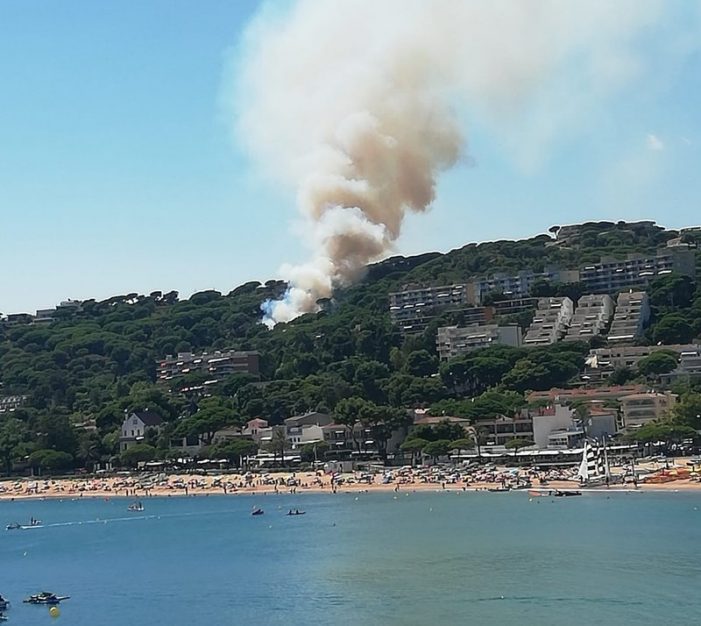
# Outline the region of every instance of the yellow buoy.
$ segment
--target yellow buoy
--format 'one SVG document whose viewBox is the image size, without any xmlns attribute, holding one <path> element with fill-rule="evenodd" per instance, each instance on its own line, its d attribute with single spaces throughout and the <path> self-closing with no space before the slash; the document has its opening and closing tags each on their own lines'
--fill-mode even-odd
<svg viewBox="0 0 701 626">
<path fill-rule="evenodd" d="M 49 608 L 49 613 L 52 618 L 58 618 L 60 615 L 60 611 L 58 607 L 57 606 L 53 606 Z"/>
</svg>

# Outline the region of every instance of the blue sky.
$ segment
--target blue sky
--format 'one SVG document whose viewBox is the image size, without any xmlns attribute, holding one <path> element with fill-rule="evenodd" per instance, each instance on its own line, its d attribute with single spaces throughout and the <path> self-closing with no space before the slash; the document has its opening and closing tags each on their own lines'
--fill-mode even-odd
<svg viewBox="0 0 701 626">
<path fill-rule="evenodd" d="M 291 233 L 296 214 L 294 195 L 262 181 L 233 137 L 223 96 L 242 31 L 258 7 L 256 2 L 209 0 L 202 4 L 173 0 L 126 2 L 3 0 L 0 9 L 0 311 L 7 313 L 52 306 L 64 298 L 103 298 L 119 293 L 177 289 L 184 295 L 211 287 L 227 292 L 242 281 L 275 277 L 281 263 L 303 261 L 305 246 Z M 701 223 L 701 59 L 696 51 L 672 61 L 651 61 L 642 80 L 635 81 L 594 110 L 581 112 L 578 119 L 536 155 L 523 156 L 501 131 L 469 110 L 464 111 L 472 166 L 461 165 L 442 176 L 437 199 L 430 214 L 410 217 L 398 246 L 401 253 L 447 250 L 474 241 L 531 236 L 555 224 L 598 219 L 653 219 L 671 227 Z M 669 37 L 667 30 L 649 37 Z"/>
</svg>

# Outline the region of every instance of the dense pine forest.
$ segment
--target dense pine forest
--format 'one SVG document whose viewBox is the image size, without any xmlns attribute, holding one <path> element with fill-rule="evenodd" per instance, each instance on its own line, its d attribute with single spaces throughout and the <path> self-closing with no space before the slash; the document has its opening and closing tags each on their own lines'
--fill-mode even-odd
<svg viewBox="0 0 701 626">
<path fill-rule="evenodd" d="M 311 410 L 334 413 L 340 422 L 356 411 L 375 416 L 377 425 L 403 419 L 407 407 L 429 407 L 474 419 L 517 410 L 524 402 L 524 392 L 575 383 L 591 345 L 582 343 L 565 343 L 539 348 L 492 347 L 439 365 L 435 341 L 437 327 L 461 320 L 449 314 L 432 322 L 422 334 L 404 339 L 388 316 L 388 293 L 410 283 L 450 283 L 498 271 L 541 270 L 547 265 L 576 267 L 605 255 L 619 257 L 632 252 L 652 252 L 679 234 L 648 223 L 631 224 L 603 222 L 584 225 L 557 246 L 551 233 L 524 240 L 470 244 L 446 254 L 431 253 L 408 258 L 394 257 L 370 267 L 362 283 L 339 291 L 321 311 L 269 329 L 261 324 L 261 302 L 284 294 L 285 285 L 279 281 L 245 283 L 226 294 L 207 290 L 181 300 L 177 292 L 118 295 L 102 301 L 86 300 L 78 313 L 65 313 L 50 324 L 0 325 L 0 395 L 27 395 L 22 408 L 0 415 L 0 454 L 7 468 L 20 459 L 53 459 L 45 466 L 84 466 L 117 454 L 118 430 L 126 410 L 155 410 L 169 425 L 152 445 L 165 455 L 172 435 L 200 434 L 261 415 L 273 425 L 292 415 Z M 649 290 L 654 318 L 642 342 L 668 344 L 689 342 L 701 335 L 701 285 L 686 277 L 673 275 L 653 282 Z M 156 360 L 171 354 L 221 349 L 258 350 L 261 355 L 261 375 L 233 374 L 216 384 L 207 397 L 179 392 L 205 381 L 199 373 L 172 380 L 170 385 L 156 384 Z M 535 295 L 582 294 L 581 285 L 541 285 Z M 641 374 L 632 371 L 624 380 Z"/>
</svg>

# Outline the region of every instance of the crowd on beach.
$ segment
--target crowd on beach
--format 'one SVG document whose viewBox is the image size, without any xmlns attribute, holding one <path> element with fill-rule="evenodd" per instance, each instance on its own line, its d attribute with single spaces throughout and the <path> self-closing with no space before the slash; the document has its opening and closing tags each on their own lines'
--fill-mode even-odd
<svg viewBox="0 0 701 626">
<path fill-rule="evenodd" d="M 576 468 L 539 470 L 534 468 L 510 468 L 487 465 L 457 466 L 438 465 L 430 467 L 413 467 L 389 468 L 372 472 L 364 471 L 341 473 L 314 471 L 269 473 L 261 472 L 218 473 L 209 475 L 150 473 L 136 473 L 129 475 L 52 479 L 48 478 L 28 478 L 0 481 L 0 499 L 50 497 L 108 497 L 193 496 L 215 494 L 276 494 L 308 492 L 327 492 L 331 493 L 385 490 L 504 490 L 546 487 L 570 489 L 579 485 Z M 701 488 L 701 484 L 692 477 L 671 482 L 664 486 Z"/>
</svg>

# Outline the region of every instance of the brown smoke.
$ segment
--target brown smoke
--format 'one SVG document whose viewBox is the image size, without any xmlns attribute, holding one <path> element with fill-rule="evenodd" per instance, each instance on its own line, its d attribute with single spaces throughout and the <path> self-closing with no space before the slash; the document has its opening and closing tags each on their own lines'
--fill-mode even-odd
<svg viewBox="0 0 701 626">
<path fill-rule="evenodd" d="M 533 127 L 547 139 L 558 125 L 586 110 L 593 101 L 636 74 L 636 61 L 629 47 L 634 35 L 657 20 L 663 4 L 655 0 L 521 0 L 472 2 L 464 0 L 299 0 L 281 14 L 270 4 L 248 29 L 243 47 L 244 59 L 238 80 L 238 132 L 259 165 L 273 177 L 296 187 L 306 235 L 313 247 L 313 258 L 305 265 L 281 268 L 291 287 L 283 300 L 265 304 L 266 319 L 270 325 L 316 309 L 317 299 L 331 296 L 334 288 L 358 280 L 367 264 L 388 254 L 399 237 L 407 212 L 423 213 L 435 199 L 438 175 L 458 161 L 465 145 L 456 106 L 480 115 L 508 138 L 505 143 L 524 153 L 537 149 Z M 525 131 L 514 126 L 513 113 L 542 104 L 543 94 L 552 98 L 550 111 Z M 562 104 L 552 78 L 573 71 L 580 94 L 572 94 L 574 103 Z"/>
</svg>

